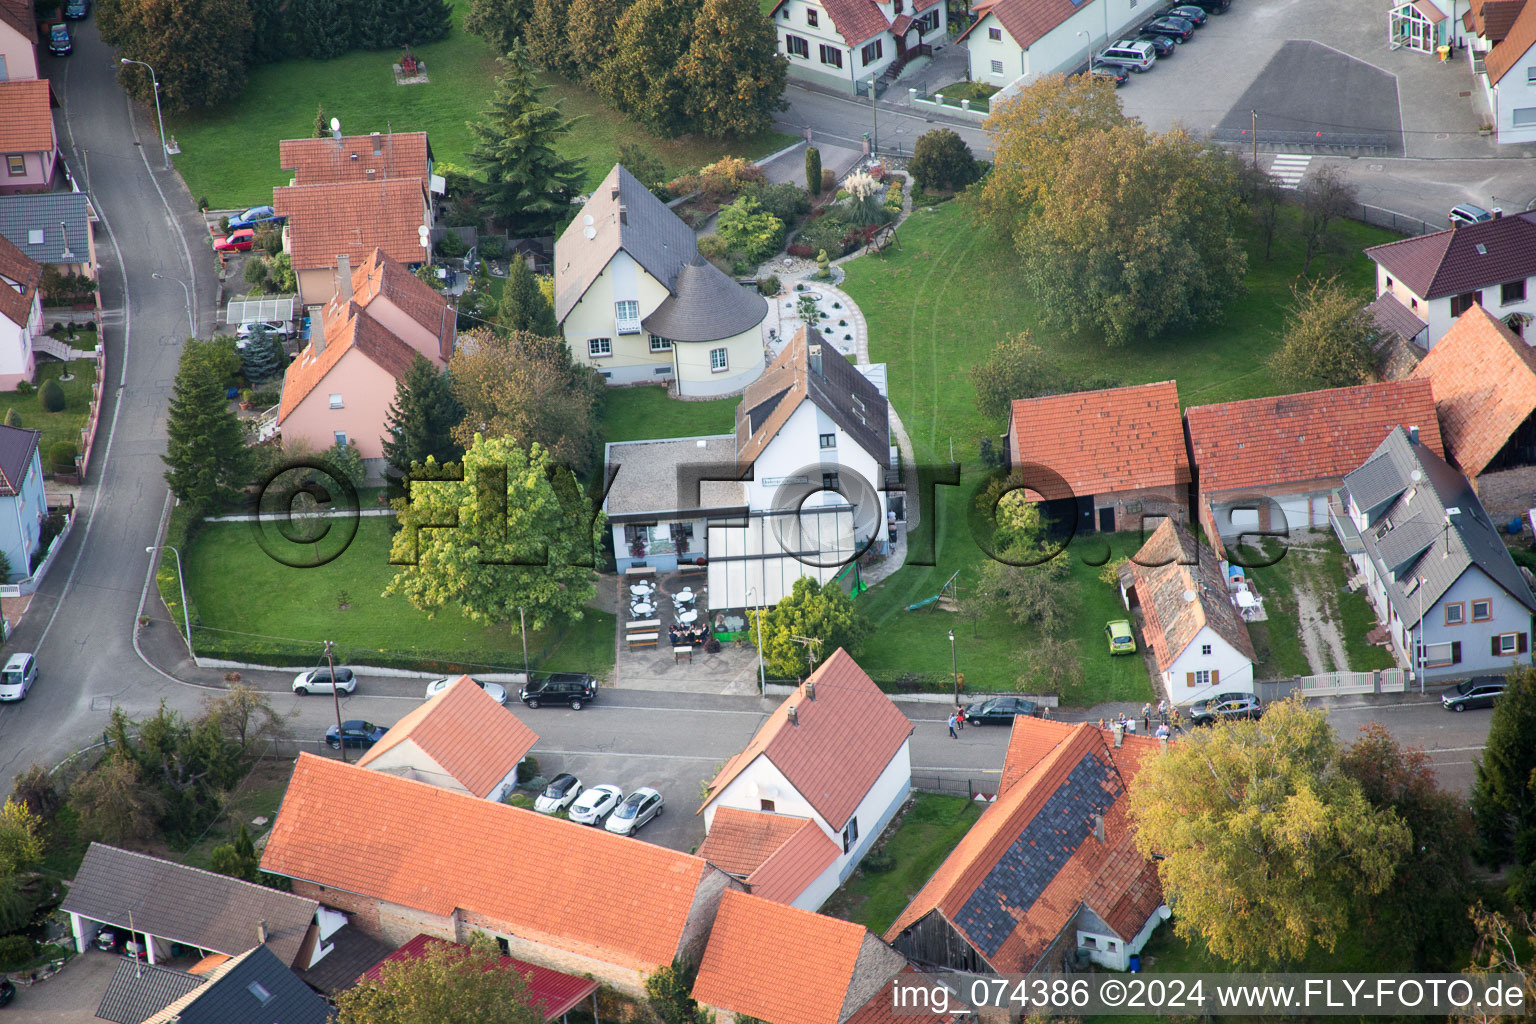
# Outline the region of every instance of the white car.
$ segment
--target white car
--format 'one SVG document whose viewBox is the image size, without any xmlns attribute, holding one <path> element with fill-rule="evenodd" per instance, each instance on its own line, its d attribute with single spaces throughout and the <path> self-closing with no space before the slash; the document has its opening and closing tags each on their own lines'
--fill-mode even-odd
<svg viewBox="0 0 1536 1024">
<path fill-rule="evenodd" d="M 283 336 L 289 336 L 294 333 L 291 324 L 286 322 L 253 322 L 251 323 L 243 323 L 238 326 L 236 333 L 236 338 L 246 338 L 258 333 L 268 333 Z"/>
<path fill-rule="evenodd" d="M 38 676 L 37 664 L 33 654 L 24 652 L 11 655 L 0 672 L 0 701 L 18 701 L 24 699 Z"/>
<path fill-rule="evenodd" d="M 301 673 L 294 678 L 292 685 L 293 692 L 300 695 L 306 695 L 310 693 L 332 693 L 332 670 L 326 666 Z M 348 694 L 354 693 L 356 686 L 356 678 L 352 669 L 338 666 L 334 669 L 335 690 Z"/>
<path fill-rule="evenodd" d="M 583 788 L 579 780 L 571 773 L 561 773 L 550 780 L 546 788 L 535 801 L 535 811 L 546 814 L 554 814 L 569 807 L 582 794 Z"/>
<path fill-rule="evenodd" d="M 601 784 L 586 790 L 570 807 L 569 816 L 571 821 L 582 824 L 597 825 L 623 800 L 623 793 L 619 787 L 609 784 Z"/>
<path fill-rule="evenodd" d="M 500 705 L 504 705 L 507 697 L 506 690 L 500 684 L 482 682 L 474 679 L 470 679 Z M 426 690 L 426 699 L 431 699 L 439 695 L 452 683 L 462 677 L 448 677 L 436 680 L 429 684 Z"/>
<path fill-rule="evenodd" d="M 608 817 L 605 827 L 608 832 L 623 835 L 633 835 L 645 824 L 662 813 L 664 800 L 653 787 L 641 787 L 630 794 Z"/>
</svg>

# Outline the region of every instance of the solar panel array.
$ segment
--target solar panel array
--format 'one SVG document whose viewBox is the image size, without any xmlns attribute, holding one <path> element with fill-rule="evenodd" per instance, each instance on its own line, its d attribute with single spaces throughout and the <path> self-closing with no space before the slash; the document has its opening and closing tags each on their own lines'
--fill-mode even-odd
<svg viewBox="0 0 1536 1024">
<path fill-rule="evenodd" d="M 963 905 L 955 922 L 967 937 L 988 958 L 993 956 L 1084 841 L 1092 835 L 1094 816 L 1106 813 L 1122 791 L 1120 780 L 1110 764 L 1087 752 L 1004 853 Z"/>
</svg>

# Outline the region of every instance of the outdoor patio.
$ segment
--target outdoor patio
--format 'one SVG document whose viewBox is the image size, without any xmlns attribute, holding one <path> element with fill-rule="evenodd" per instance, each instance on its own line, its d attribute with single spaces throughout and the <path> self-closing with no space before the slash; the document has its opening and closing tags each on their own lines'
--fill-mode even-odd
<svg viewBox="0 0 1536 1024">
<path fill-rule="evenodd" d="M 621 595 L 618 679 L 637 686 L 657 685 L 658 677 L 667 677 L 665 688 L 718 693 L 730 692 L 757 693 L 755 648 L 726 639 L 719 642 L 717 651 L 709 651 L 717 625 L 739 625 L 740 616 L 716 616 L 708 606 L 707 574 L 696 569 L 662 574 L 646 574 L 632 570 L 620 580 Z"/>
<path fill-rule="evenodd" d="M 1234 565 L 1227 565 L 1227 578 L 1229 598 L 1241 618 L 1246 622 L 1266 622 L 1268 617 L 1264 607 L 1263 598 L 1257 592 L 1251 579 L 1242 567 Z"/>
</svg>

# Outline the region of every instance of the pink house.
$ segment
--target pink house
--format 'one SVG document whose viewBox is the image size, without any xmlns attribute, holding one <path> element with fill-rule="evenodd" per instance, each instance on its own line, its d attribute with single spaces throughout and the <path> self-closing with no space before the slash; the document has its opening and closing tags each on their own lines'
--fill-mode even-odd
<svg viewBox="0 0 1536 1024">
<path fill-rule="evenodd" d="M 0 235 L 0 390 L 11 391 L 23 380 L 31 381 L 35 368 L 31 339 L 42 334 L 44 329 L 42 314 L 40 286 L 43 268 Z"/>
<path fill-rule="evenodd" d="M 440 369 L 446 367 L 456 340 L 456 312 L 446 299 L 377 247 L 367 263 L 353 271 L 349 256 L 342 254 L 335 296 L 326 305 L 310 343 L 287 369 L 276 423 L 286 440 L 301 439 L 318 451 L 342 442 L 356 448 L 374 474 L 381 472 L 387 411 L 395 396 L 396 382 L 419 353 Z"/>
<path fill-rule="evenodd" d="M 57 105 L 47 80 L 0 82 L 0 155 L 5 161 L 4 173 L 0 175 L 0 193 L 27 191 L 47 191 L 52 180 L 58 154 L 51 109 Z"/>
<path fill-rule="evenodd" d="M 36 52 L 37 34 L 31 3 L 27 0 L 0 0 L 0 82 L 36 80 L 38 76 Z"/>
</svg>

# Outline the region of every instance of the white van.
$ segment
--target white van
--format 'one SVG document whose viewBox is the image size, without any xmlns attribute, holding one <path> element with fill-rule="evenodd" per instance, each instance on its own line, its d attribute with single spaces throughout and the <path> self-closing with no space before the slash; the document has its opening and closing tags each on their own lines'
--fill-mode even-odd
<svg viewBox="0 0 1536 1024">
<path fill-rule="evenodd" d="M 23 699 L 37 678 L 37 666 L 34 656 L 30 653 L 17 653 L 11 655 L 0 674 L 0 701 L 17 701 Z"/>
<path fill-rule="evenodd" d="M 1120 41 L 1108 47 L 1097 56 L 1096 60 L 1100 63 L 1123 67 L 1133 72 L 1140 73 L 1150 69 L 1156 60 L 1155 48 L 1149 42 L 1139 41 Z"/>
</svg>

